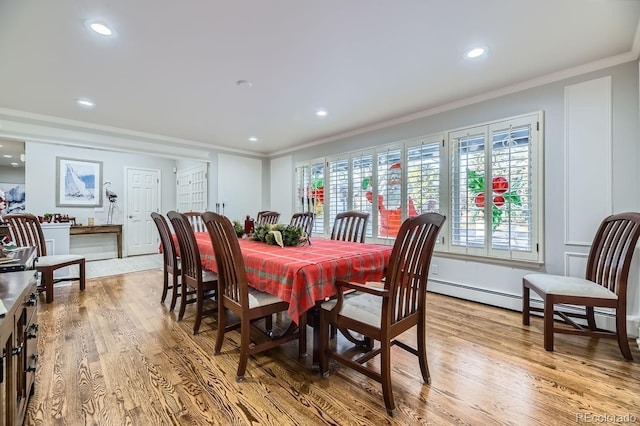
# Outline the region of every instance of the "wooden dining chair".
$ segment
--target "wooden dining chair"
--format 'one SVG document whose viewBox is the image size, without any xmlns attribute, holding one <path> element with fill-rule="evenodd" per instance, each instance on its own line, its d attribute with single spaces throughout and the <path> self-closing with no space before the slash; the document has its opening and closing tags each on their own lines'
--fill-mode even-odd
<svg viewBox="0 0 640 426">
<path fill-rule="evenodd" d="M 308 238 L 310 238 L 312 231 L 315 218 L 315 213 L 311 212 L 303 212 L 301 213 L 295 213 L 293 214 L 290 222 L 290 226 L 302 227 Z"/>
<path fill-rule="evenodd" d="M 218 330 L 214 350 L 215 354 L 219 354 L 223 343 L 225 332 L 233 328 L 240 327 L 240 359 L 235 381 L 241 381 L 244 377 L 249 356 L 272 348 L 295 339 L 299 340 L 299 351 L 302 356 L 306 353 L 306 315 L 301 315 L 299 325 L 292 321 L 285 333 L 277 337 L 272 336 L 256 326 L 255 322 L 260 319 L 269 318 L 275 313 L 287 311 L 289 303 L 275 296 L 258 290 L 249 286 L 244 262 L 239 243 L 232 224 L 227 218 L 212 212 L 204 212 L 203 216 L 205 224 L 209 233 L 214 251 L 218 270 L 219 290 Z M 252 328 L 261 332 L 263 339 L 259 342 L 251 343 L 251 332 Z M 227 310 L 232 312 L 240 319 L 239 323 L 227 325 Z"/>
<path fill-rule="evenodd" d="M 181 214 L 183 214 L 188 220 L 194 232 L 207 232 L 203 222 L 200 212 L 185 212 Z"/>
<path fill-rule="evenodd" d="M 390 349 L 394 344 L 417 356 L 424 383 L 430 384 L 426 350 L 426 295 L 429 267 L 438 234 L 446 218 L 438 213 L 426 213 L 405 220 L 402 224 L 393 247 L 384 285 L 366 285 L 348 282 L 337 282 L 338 298 L 322 303 L 320 314 L 320 370 L 324 377 L 329 376 L 329 357 L 381 383 L 387 412 L 392 418 L 397 413 L 392 391 Z M 329 347 L 329 324 L 334 324 L 338 329 L 347 328 L 380 343 L 378 347 L 374 345 L 356 360 Z M 417 348 L 411 347 L 395 338 L 399 335 L 417 325 Z M 377 355 L 381 355 L 379 371 L 365 364 Z M 358 292 L 344 298 L 344 289 L 354 289 Z"/>
<path fill-rule="evenodd" d="M 353 211 L 346 211 L 348 212 L 338 213 L 335 217 L 331 235 L 332 240 L 347 241 L 365 243 L 367 225 L 370 213 Z"/>
<path fill-rule="evenodd" d="M 151 216 L 158 229 L 163 253 L 163 289 L 160 303 L 164 303 L 169 289 L 173 290 L 170 305 L 170 311 L 174 310 L 178 297 L 181 295 L 179 283 L 179 279 L 181 276 L 180 259 L 177 255 L 174 241 L 171 235 L 171 230 L 165 218 L 158 213 L 152 211 Z M 171 275 L 171 285 L 169 282 L 169 275 Z"/>
<path fill-rule="evenodd" d="M 354 211 L 348 211 L 346 212 L 338 213 L 335 217 L 330 239 L 333 240 L 355 242 L 365 243 L 367 225 L 370 213 Z M 371 342 L 367 339 L 360 339 L 356 337 L 346 329 L 340 329 L 341 333 L 350 341 L 354 344 L 368 346 Z M 335 338 L 337 331 L 332 324 L 330 336 Z"/>
<path fill-rule="evenodd" d="M 597 231 L 588 255 L 585 278 L 542 274 L 528 274 L 523 277 L 523 307 L 522 320 L 524 325 L 530 325 L 530 312 L 543 312 L 544 348 L 548 351 L 554 351 L 554 333 L 585 335 L 592 337 L 617 338 L 619 347 L 624 357 L 628 360 L 633 359 L 629 345 L 627 330 L 627 283 L 631 262 L 640 232 L 640 213 L 632 212 L 612 215 L 604 219 Z M 616 332 L 600 329 L 596 325 L 594 307 L 615 308 Z M 531 306 L 530 289 L 542 298 L 543 308 Z M 576 305 L 585 307 L 584 313 L 557 308 L 556 305 Z M 569 325 L 561 328 L 554 321 L 555 317 L 561 320 L 560 325 Z M 573 318 L 583 320 L 582 324 L 577 323 Z"/>
<path fill-rule="evenodd" d="M 273 211 L 262 211 L 258 213 L 255 223 L 256 227 L 260 225 L 267 224 L 277 224 L 280 216 L 280 213 Z"/>
<path fill-rule="evenodd" d="M 19 247 L 32 246 L 36 246 L 38 259 L 36 263 L 36 269 L 41 275 L 41 281 L 39 289 L 46 292 L 46 303 L 51 303 L 54 299 L 54 292 L 53 288 L 55 283 L 63 281 L 79 281 L 80 289 L 83 292 L 86 284 L 85 279 L 85 257 L 81 255 L 70 254 L 60 255 L 47 255 L 47 251 L 44 234 L 39 221 L 36 216 L 29 214 L 11 214 L 3 216 L 3 220 L 9 223 L 12 241 Z M 67 266 L 78 265 L 80 275 L 72 277 L 68 277 L 54 278 L 54 271 Z"/>
<path fill-rule="evenodd" d="M 198 334 L 203 316 L 213 316 L 218 310 L 218 278 L 215 272 L 203 269 L 200 255 L 194 232 L 188 219 L 184 214 L 171 210 L 167 215 L 173 227 L 178 241 L 181 269 L 181 300 L 178 321 L 182 320 L 188 304 L 196 303 L 196 316 L 192 334 Z M 214 304 L 212 308 L 205 310 L 204 305 L 208 300 Z"/>
</svg>

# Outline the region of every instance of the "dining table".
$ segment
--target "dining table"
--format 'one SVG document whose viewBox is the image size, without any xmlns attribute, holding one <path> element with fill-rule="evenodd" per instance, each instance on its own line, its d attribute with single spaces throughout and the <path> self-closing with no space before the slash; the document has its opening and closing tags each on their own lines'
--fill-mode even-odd
<svg viewBox="0 0 640 426">
<path fill-rule="evenodd" d="M 246 238 L 238 238 L 245 265 L 249 285 L 259 290 L 276 296 L 289 303 L 288 313 L 292 320 L 298 323 L 299 317 L 319 302 L 336 294 L 335 281 L 349 281 L 361 283 L 381 280 L 389 262 L 392 246 L 341 241 L 315 237 L 312 242 L 296 246 L 284 246 L 272 245 Z M 208 232 L 195 232 L 203 268 L 217 272 L 214 250 Z"/>
<path fill-rule="evenodd" d="M 285 246 L 271 245 L 248 238 L 239 238 L 239 243 L 245 264 L 249 286 L 276 296 L 289 303 L 288 314 L 297 325 L 302 315 L 313 314 L 312 318 L 307 317 L 307 323 L 313 326 L 318 304 L 336 294 L 337 290 L 335 283 L 339 281 L 348 281 L 360 283 L 379 281 L 383 278 L 391 255 L 392 246 L 375 244 L 349 242 L 316 237 L 309 242 L 296 246 Z M 201 258 L 203 268 L 217 272 L 215 255 L 208 232 L 196 232 L 195 235 Z M 319 327 L 315 326 L 313 338 L 314 362 L 317 358 L 316 350 L 319 342 Z"/>
</svg>

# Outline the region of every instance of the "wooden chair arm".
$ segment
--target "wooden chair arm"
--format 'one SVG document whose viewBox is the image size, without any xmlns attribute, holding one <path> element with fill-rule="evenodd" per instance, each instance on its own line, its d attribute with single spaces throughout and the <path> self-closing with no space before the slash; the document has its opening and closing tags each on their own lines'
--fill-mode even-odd
<svg viewBox="0 0 640 426">
<path fill-rule="evenodd" d="M 378 296 L 384 297 L 389 295 L 389 291 L 381 287 L 351 282 L 341 281 L 337 281 L 336 285 L 338 289 L 338 293 L 341 293 L 343 288 L 347 288 Z"/>
</svg>

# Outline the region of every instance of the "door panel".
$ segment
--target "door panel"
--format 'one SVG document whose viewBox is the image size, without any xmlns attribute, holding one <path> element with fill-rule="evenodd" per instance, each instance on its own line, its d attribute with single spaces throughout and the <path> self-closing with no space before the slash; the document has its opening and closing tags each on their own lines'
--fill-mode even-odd
<svg viewBox="0 0 640 426">
<path fill-rule="evenodd" d="M 157 232 L 151 216 L 151 212 L 159 212 L 160 208 L 159 201 L 160 184 L 159 179 L 160 172 L 156 170 L 127 168 L 127 230 L 125 234 L 127 243 L 127 255 L 136 255 L 157 253 L 159 244 Z"/>
</svg>

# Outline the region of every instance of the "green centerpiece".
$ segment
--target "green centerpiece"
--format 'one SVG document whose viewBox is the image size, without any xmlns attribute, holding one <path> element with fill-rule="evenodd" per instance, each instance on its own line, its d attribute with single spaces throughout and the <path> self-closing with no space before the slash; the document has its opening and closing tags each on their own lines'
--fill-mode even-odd
<svg viewBox="0 0 640 426">
<path fill-rule="evenodd" d="M 244 225 L 242 225 L 240 221 L 235 220 L 232 222 L 234 229 L 235 232 L 239 238 L 243 237 L 244 233 Z"/>
<path fill-rule="evenodd" d="M 302 227 L 298 227 L 281 224 L 264 224 L 256 227 L 253 234 L 252 238 L 257 241 L 261 241 L 271 245 L 278 245 L 282 247 L 287 246 L 295 246 L 305 242 L 307 239 Z"/>
</svg>

